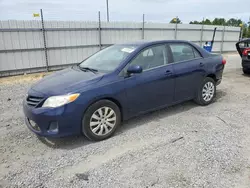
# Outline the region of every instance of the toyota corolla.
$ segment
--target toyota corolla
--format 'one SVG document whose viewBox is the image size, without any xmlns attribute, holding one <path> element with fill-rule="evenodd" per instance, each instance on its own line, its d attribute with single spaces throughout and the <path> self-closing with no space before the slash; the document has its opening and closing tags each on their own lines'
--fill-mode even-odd
<svg viewBox="0 0 250 188">
<path fill-rule="evenodd" d="M 45 77 L 33 85 L 29 90 L 27 96 L 23 102 L 23 108 L 27 127 L 36 134 L 45 137 L 60 137 L 83 134 L 88 138 L 96 141 L 105 139 L 111 136 L 118 128 L 121 122 L 135 116 L 189 100 L 193 100 L 202 105 L 207 105 L 211 103 L 215 97 L 216 93 L 216 86 L 221 83 L 224 66 L 226 62 L 221 55 L 211 54 L 193 43 L 185 41 L 175 40 L 167 41 L 139 42 L 113 45 L 98 52 L 83 61 L 77 65 L 54 73 Z"/>
</svg>

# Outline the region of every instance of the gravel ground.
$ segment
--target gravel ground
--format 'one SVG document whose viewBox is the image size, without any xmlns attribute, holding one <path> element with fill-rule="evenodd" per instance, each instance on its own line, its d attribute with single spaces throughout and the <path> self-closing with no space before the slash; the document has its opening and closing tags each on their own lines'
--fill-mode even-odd
<svg viewBox="0 0 250 188">
<path fill-rule="evenodd" d="M 238 188 L 250 187 L 250 130 L 249 126 L 250 108 L 250 89 L 249 85 L 250 77 L 242 75 L 240 67 L 240 59 L 237 54 L 225 56 L 227 60 L 223 81 L 218 87 L 216 102 L 206 107 L 198 106 L 192 102 L 188 102 L 136 118 L 123 123 L 123 125 L 112 138 L 99 142 L 91 142 L 82 137 L 73 137 L 48 141 L 40 140 L 25 127 L 21 104 L 27 90 L 35 79 L 13 82 L 0 82 L 0 187 L 42 187 L 46 188 L 71 187 L 88 187 L 92 188 L 103 187 L 113 188 L 124 187 L 172 187 L 185 188 L 194 187 L 229 188 L 233 187 Z"/>
</svg>

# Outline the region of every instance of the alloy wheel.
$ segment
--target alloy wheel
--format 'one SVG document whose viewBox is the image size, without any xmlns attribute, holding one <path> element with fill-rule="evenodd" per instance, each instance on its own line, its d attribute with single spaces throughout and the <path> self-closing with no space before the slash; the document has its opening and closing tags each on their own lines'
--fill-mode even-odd
<svg viewBox="0 0 250 188">
<path fill-rule="evenodd" d="M 95 135 L 102 136 L 106 135 L 111 132 L 115 125 L 117 120 L 117 117 L 115 112 L 112 108 L 108 107 L 100 107 L 102 108 L 97 109 L 92 115 L 90 119 L 90 129 Z"/>
<path fill-rule="evenodd" d="M 213 83 L 211 82 L 207 82 L 204 86 L 202 90 L 202 97 L 204 100 L 204 101 L 208 102 L 213 98 L 215 90 L 215 87 Z"/>
</svg>

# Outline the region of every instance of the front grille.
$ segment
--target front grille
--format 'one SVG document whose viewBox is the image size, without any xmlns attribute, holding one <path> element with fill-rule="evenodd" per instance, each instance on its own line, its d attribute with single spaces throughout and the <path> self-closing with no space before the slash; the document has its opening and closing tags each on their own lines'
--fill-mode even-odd
<svg viewBox="0 0 250 188">
<path fill-rule="evenodd" d="M 43 100 L 43 98 L 39 97 L 32 96 L 28 96 L 26 100 L 28 105 L 30 106 L 37 107 Z"/>
</svg>

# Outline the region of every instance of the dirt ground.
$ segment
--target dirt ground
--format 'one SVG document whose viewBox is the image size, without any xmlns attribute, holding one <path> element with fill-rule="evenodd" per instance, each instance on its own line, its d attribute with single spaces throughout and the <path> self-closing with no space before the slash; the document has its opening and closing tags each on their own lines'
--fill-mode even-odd
<svg viewBox="0 0 250 188">
<path fill-rule="evenodd" d="M 27 75 L 8 78 L 0 78 L 0 187 L 37 187 L 41 188 L 76 187 L 88 187 L 92 188 L 103 187 L 113 188 L 126 187 L 191 188 L 195 187 L 218 188 L 250 188 L 250 125 L 249 121 L 250 113 L 250 77 L 242 74 L 239 55 L 235 54 L 224 55 L 227 61 L 222 83 L 218 86 L 216 101 L 211 105 L 204 107 L 199 106 L 191 101 L 135 118 L 123 123 L 123 125 L 112 138 L 99 142 L 91 142 L 83 137 L 72 137 L 47 141 L 38 139 L 33 133 L 29 131 L 24 122 L 24 116 L 22 110 L 22 102 L 29 87 L 37 80 L 42 78 L 44 74 Z"/>
<path fill-rule="evenodd" d="M 26 82 L 34 82 L 40 79 L 49 74 L 51 74 L 51 72 L 42 72 L 44 73 L 39 73 L 29 74 L 19 75 L 15 76 L 7 77 L 0 78 L 0 84 L 16 84 Z"/>
</svg>

